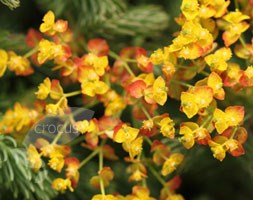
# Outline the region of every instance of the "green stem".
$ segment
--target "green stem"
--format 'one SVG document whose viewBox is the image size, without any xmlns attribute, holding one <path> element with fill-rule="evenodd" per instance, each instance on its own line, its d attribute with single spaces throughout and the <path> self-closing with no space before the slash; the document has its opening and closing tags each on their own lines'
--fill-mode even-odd
<svg viewBox="0 0 253 200">
<path fill-rule="evenodd" d="M 238 130 L 238 127 L 235 127 L 232 134 L 231 133 L 230 139 L 233 139 L 237 130 Z"/>
<path fill-rule="evenodd" d="M 239 5 L 237 1 L 238 0 L 234 0 L 234 2 L 236 10 L 239 9 Z"/>
<path fill-rule="evenodd" d="M 131 76 L 135 76 L 135 75 L 125 60 L 120 57 L 119 55 L 112 51 L 109 52 L 109 56 L 110 56 L 115 59 L 117 60 L 121 60 L 123 63 L 124 68 L 126 69 Z"/>
<path fill-rule="evenodd" d="M 194 86 L 191 85 L 177 80 L 171 80 L 172 83 L 175 83 L 189 88 Z"/>
<path fill-rule="evenodd" d="M 83 167 L 85 164 L 86 164 L 100 152 L 100 148 L 98 148 L 95 150 L 81 162 L 79 168 Z"/>
<path fill-rule="evenodd" d="M 35 47 L 26 53 L 23 57 L 26 58 L 30 57 L 32 55 L 37 52 L 38 48 L 38 46 Z"/>
<path fill-rule="evenodd" d="M 200 127 L 200 128 L 204 128 L 208 123 L 210 123 L 213 117 L 211 114 L 202 124 Z"/>
<path fill-rule="evenodd" d="M 74 121 L 73 116 L 77 115 L 78 114 L 84 110 L 80 109 L 77 109 L 79 110 L 74 111 L 69 118 L 64 124 L 62 128 L 60 129 L 58 133 L 54 139 L 51 144 L 56 144 L 56 143 L 60 138 L 64 132 L 65 128 L 66 130 L 67 124 L 68 126 L 71 122 L 73 123 Z M 63 99 L 65 98 L 63 96 L 57 103 L 57 104 Z"/>
<path fill-rule="evenodd" d="M 152 142 L 150 138 L 148 137 L 144 137 L 144 138 L 148 143 L 151 147 L 153 143 Z"/>
<path fill-rule="evenodd" d="M 67 122 L 65 122 L 63 126 L 58 133 L 54 139 L 51 144 L 56 144 L 56 143 L 60 138 L 64 132 L 64 131 L 69 123 Z"/>
<path fill-rule="evenodd" d="M 144 107 L 142 103 L 139 103 L 139 105 L 141 109 L 145 115 L 150 121 L 152 118 L 145 107 Z"/>
<path fill-rule="evenodd" d="M 209 73 L 205 71 L 202 71 L 198 73 L 208 77 L 210 74 Z"/>
<path fill-rule="evenodd" d="M 82 93 L 80 90 L 78 91 L 71 92 L 69 93 L 65 93 L 64 96 L 66 97 L 70 97 L 78 95 Z"/>
<path fill-rule="evenodd" d="M 165 187 L 166 186 L 166 182 L 160 175 L 153 167 L 152 165 L 148 165 L 148 167 L 150 171 L 153 175 L 161 184 L 161 185 Z"/>
<path fill-rule="evenodd" d="M 246 50 L 247 48 L 246 43 L 243 38 L 244 37 L 240 36 L 239 39 L 242 45 Z"/>
<path fill-rule="evenodd" d="M 99 170 L 100 172 L 103 168 L 103 153 L 102 144 L 101 144 L 99 152 Z M 105 195 L 105 191 L 103 179 L 100 177 L 100 182 L 99 180 L 100 183 L 100 187 L 101 193 L 104 197 Z"/>
</svg>

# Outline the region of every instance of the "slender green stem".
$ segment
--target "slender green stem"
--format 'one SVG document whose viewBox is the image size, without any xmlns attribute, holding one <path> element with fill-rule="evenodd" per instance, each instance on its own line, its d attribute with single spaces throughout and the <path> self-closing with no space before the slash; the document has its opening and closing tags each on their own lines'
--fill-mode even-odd
<svg viewBox="0 0 253 200">
<path fill-rule="evenodd" d="M 80 90 L 78 91 L 71 92 L 69 93 L 65 93 L 64 96 L 66 97 L 70 97 L 78 95 L 82 93 Z"/>
<path fill-rule="evenodd" d="M 85 164 L 86 164 L 100 152 L 100 148 L 98 148 L 95 150 L 81 162 L 79 168 L 83 167 Z"/>
<path fill-rule="evenodd" d="M 177 80 L 171 80 L 172 83 L 175 83 L 189 88 L 194 86 L 191 85 Z"/>
<path fill-rule="evenodd" d="M 204 71 L 201 71 L 198 73 L 208 77 L 210 74 L 208 72 Z"/>
<path fill-rule="evenodd" d="M 234 0 L 234 2 L 236 10 L 239 9 L 239 5 L 237 1 L 238 0 Z"/>
<path fill-rule="evenodd" d="M 63 126 L 59 131 L 55 138 L 54 139 L 51 144 L 56 144 L 56 143 L 60 138 L 64 132 L 64 131 L 68 125 L 72 122 L 73 123 L 74 121 L 73 116 L 74 116 L 80 113 L 80 112 L 84 112 L 83 111 L 82 109 L 79 109 L 75 111 L 71 114 L 71 117 L 70 115 L 68 121 L 67 119 Z M 63 96 L 57 103 L 58 105 L 60 101 L 63 101 L 61 100 L 65 98 Z"/>
<path fill-rule="evenodd" d="M 54 139 L 51 144 L 56 144 L 56 143 L 60 138 L 64 132 L 64 131 L 69 123 L 67 122 L 65 122 L 63 126 L 58 133 Z"/>
<path fill-rule="evenodd" d="M 35 47 L 26 53 L 23 57 L 26 58 L 30 57 L 32 55 L 37 52 L 38 48 L 38 46 Z"/>
<path fill-rule="evenodd" d="M 148 167 L 150 171 L 153 175 L 161 184 L 162 185 L 165 187 L 166 186 L 166 182 L 160 175 L 153 167 L 152 165 L 148 165 Z"/>
<path fill-rule="evenodd" d="M 130 69 L 129 65 L 125 62 L 123 62 L 123 65 L 128 72 L 131 76 L 135 76 L 135 75 L 131 69 Z"/>
<path fill-rule="evenodd" d="M 240 36 L 239 39 L 242 45 L 246 50 L 247 48 L 246 43 L 243 38 L 244 37 Z"/>
<path fill-rule="evenodd" d="M 73 140 L 66 145 L 71 146 L 72 146 L 81 142 L 85 139 L 83 138 L 85 137 L 82 136 L 78 137 Z"/>
<path fill-rule="evenodd" d="M 141 109 L 145 115 L 148 119 L 152 119 L 152 118 L 145 107 L 144 107 L 142 103 L 139 103 L 139 105 Z"/>
<path fill-rule="evenodd" d="M 200 127 L 200 128 L 204 128 L 207 124 L 208 126 L 208 122 L 209 124 L 212 120 L 213 116 L 211 114 L 202 124 Z"/>
<path fill-rule="evenodd" d="M 235 135 L 236 131 L 237 133 L 238 127 L 235 127 L 230 137 L 230 139 L 233 139 Z"/>
<path fill-rule="evenodd" d="M 144 138 L 148 143 L 151 147 L 153 143 L 152 142 L 150 138 L 148 137 L 144 137 Z"/>
<path fill-rule="evenodd" d="M 102 144 L 99 151 L 99 170 L 100 172 L 103 168 L 103 153 Z M 104 197 L 105 195 L 105 191 L 103 179 L 100 177 L 100 182 L 99 180 L 100 183 L 100 187 L 101 193 Z"/>
<path fill-rule="evenodd" d="M 109 53 L 109 57 L 110 56 L 115 59 L 117 60 L 121 60 L 123 63 L 124 68 L 126 69 L 131 76 L 135 76 L 135 75 L 127 63 L 125 59 L 122 59 L 119 55 L 112 51 L 110 51 Z"/>
<path fill-rule="evenodd" d="M 142 181 L 142 185 L 143 187 L 147 187 L 147 183 L 145 178 L 143 178 Z"/>
</svg>

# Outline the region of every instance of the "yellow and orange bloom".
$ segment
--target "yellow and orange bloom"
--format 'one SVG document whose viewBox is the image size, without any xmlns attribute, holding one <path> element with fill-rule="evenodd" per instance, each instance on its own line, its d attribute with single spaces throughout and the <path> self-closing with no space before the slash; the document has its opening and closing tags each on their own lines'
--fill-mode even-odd
<svg viewBox="0 0 253 200">
<path fill-rule="evenodd" d="M 236 11 L 234 12 L 230 12 L 222 18 L 227 22 L 227 25 L 225 25 L 225 31 L 222 36 L 223 39 L 225 43 L 225 46 L 229 46 L 237 41 L 243 32 L 244 32 L 248 29 L 250 25 L 243 20 L 246 20 L 251 18 L 247 15 L 242 14 L 240 11 Z"/>
<path fill-rule="evenodd" d="M 188 20 L 192 20 L 198 16 L 199 12 L 198 9 L 199 11 L 199 5 L 197 0 L 183 0 L 182 5 L 181 3 L 181 8 L 182 12 L 186 18 Z"/>
<path fill-rule="evenodd" d="M 221 78 L 217 73 L 213 72 L 208 76 L 207 83 L 207 85 L 213 89 L 213 93 L 214 97 L 220 100 L 224 100 L 225 96 L 225 92 L 223 88 L 221 87 L 223 87 L 223 83 Z"/>
<path fill-rule="evenodd" d="M 240 78 L 240 82 L 244 87 L 248 87 L 253 86 L 253 67 L 251 66 L 249 66 L 244 72 L 243 70 L 243 74 Z"/>
<path fill-rule="evenodd" d="M 93 97 L 97 94 L 101 95 L 106 93 L 109 89 L 108 85 L 104 82 L 102 81 L 98 81 L 98 80 L 96 81 L 92 81 L 94 82 L 88 81 L 86 81 L 82 82 L 81 86 L 82 90 L 82 94 L 84 94 L 88 96 Z"/>
<path fill-rule="evenodd" d="M 172 139 L 175 137 L 175 124 L 171 118 L 170 117 L 166 117 L 162 119 L 159 124 L 160 126 L 160 131 L 163 135 L 164 136 L 169 138 Z"/>
<path fill-rule="evenodd" d="M 61 153 L 57 151 L 52 151 L 54 152 L 51 152 L 49 156 L 50 156 L 50 160 L 48 161 L 48 165 L 54 170 L 58 172 L 62 172 L 61 171 L 64 166 L 64 157 Z"/>
<path fill-rule="evenodd" d="M 42 164 L 41 156 L 35 147 L 36 146 L 34 146 L 31 144 L 30 144 L 27 150 L 28 156 L 28 160 L 32 169 L 36 172 L 41 168 Z"/>
<path fill-rule="evenodd" d="M 225 112 L 217 108 L 215 109 L 213 117 L 214 124 L 216 129 L 219 134 L 223 133 L 228 127 L 238 126 L 239 125 L 243 122 L 244 116 L 244 107 L 240 106 L 230 106 L 225 109 Z"/>
<path fill-rule="evenodd" d="M 53 12 L 52 11 L 48 11 L 43 18 L 43 22 L 40 26 L 40 30 L 41 32 L 51 36 L 58 32 L 61 33 L 65 32 L 67 30 L 68 26 L 68 22 L 63 20 L 57 20 L 55 23 L 55 16 Z"/>
<path fill-rule="evenodd" d="M 132 159 L 136 156 L 140 154 L 142 151 L 143 137 L 139 136 L 141 137 L 138 137 L 134 140 L 130 142 L 125 142 L 123 143 L 123 147 L 128 153 L 129 151 L 130 158 L 132 158 Z"/>
<path fill-rule="evenodd" d="M 169 158 L 164 162 L 161 173 L 162 173 L 163 176 L 165 176 L 171 173 L 176 170 L 179 165 L 181 164 L 184 159 L 184 155 L 180 153 L 174 153 L 172 154 L 171 154 Z"/>
<path fill-rule="evenodd" d="M 192 21 L 186 21 L 184 24 L 180 33 L 173 41 L 173 42 L 169 47 L 169 52 L 177 52 L 179 58 L 190 59 L 195 59 L 203 55 L 209 50 L 211 49 L 213 41 L 213 38 L 209 31 L 201 26 L 200 24 Z"/>
<path fill-rule="evenodd" d="M 74 191 L 74 190 L 71 185 L 71 181 L 69 179 L 57 178 L 52 182 L 52 188 L 58 191 L 63 193 L 64 192 L 68 189 L 72 192 Z"/>
<path fill-rule="evenodd" d="M 15 52 L 11 51 L 9 52 L 8 53 L 9 58 L 8 61 L 8 68 L 9 70 L 15 72 L 17 76 L 18 75 L 26 76 L 32 74 L 34 71 L 30 64 L 30 62 L 27 58 L 20 56 L 18 56 Z"/>
<path fill-rule="evenodd" d="M 225 73 L 225 76 L 223 81 L 224 85 L 225 86 L 234 88 L 238 87 L 238 86 L 240 83 L 240 81 L 243 75 L 243 70 L 241 70 L 239 65 L 236 63 L 228 63 L 228 67 Z"/>
<path fill-rule="evenodd" d="M 125 124 L 124 124 L 120 127 L 115 129 L 114 133 L 114 137 L 113 138 L 115 142 L 120 143 L 127 142 L 131 142 L 135 140 L 139 132 L 139 129 L 133 128 Z"/>
<path fill-rule="evenodd" d="M 213 156 L 217 159 L 221 161 L 225 158 L 226 154 L 227 151 L 229 153 L 233 156 L 239 156 L 243 154 L 244 154 L 244 150 L 241 144 L 238 140 L 228 138 L 224 136 L 217 136 L 215 137 L 209 141 L 209 145 L 211 148 L 212 153 L 213 151 Z"/>
<path fill-rule="evenodd" d="M 37 98 L 42 100 L 46 99 L 49 94 L 51 90 L 51 82 L 49 78 L 45 78 L 47 79 L 44 79 L 43 83 L 40 84 L 38 88 L 38 90 L 35 94 L 37 95 Z"/>
<path fill-rule="evenodd" d="M 210 135 L 206 128 L 201 127 L 200 128 L 198 124 L 191 122 L 184 122 L 180 124 L 180 129 L 179 134 L 182 135 L 183 135 L 180 139 L 180 140 L 185 147 L 185 148 L 190 149 L 195 143 L 196 141 L 198 144 L 202 144 L 206 145 L 210 139 Z"/>
<path fill-rule="evenodd" d="M 65 159 L 66 171 L 66 177 L 70 179 L 71 180 L 71 184 L 72 184 L 75 189 L 79 180 L 79 171 L 80 163 L 78 159 L 74 157 L 70 157 Z"/>
<path fill-rule="evenodd" d="M 127 168 L 127 172 L 131 174 L 131 175 L 128 180 L 131 181 L 139 181 L 147 177 L 147 170 L 145 166 L 141 163 L 137 162 L 132 164 Z"/>
<path fill-rule="evenodd" d="M 231 50 L 232 49 L 223 47 L 223 48 L 218 49 L 214 54 L 211 54 L 205 57 L 205 59 L 206 63 L 210 66 L 211 70 L 216 72 L 219 73 L 225 71 L 228 67 L 227 61 L 231 58 L 232 54 Z"/>
<path fill-rule="evenodd" d="M 168 88 L 166 87 L 164 79 L 160 76 L 154 81 L 153 88 L 153 97 L 154 101 L 160 105 L 164 105 L 167 99 L 167 94 Z"/>
<path fill-rule="evenodd" d="M 42 64 L 46 62 L 47 60 L 58 59 L 60 60 L 61 59 L 64 57 L 66 57 L 66 53 L 65 50 L 62 45 L 58 44 L 55 43 L 45 39 L 43 39 L 39 42 L 38 47 L 38 54 L 37 59 L 39 64 Z M 69 56 L 68 54 L 67 56 Z"/>
<path fill-rule="evenodd" d="M 181 107 L 182 111 L 186 114 L 188 118 L 192 118 L 193 116 L 197 114 L 200 109 L 208 107 L 211 102 L 212 102 L 213 98 L 213 91 L 211 87 L 205 86 L 197 86 L 191 88 L 186 92 L 182 92 L 181 95 Z"/>
</svg>

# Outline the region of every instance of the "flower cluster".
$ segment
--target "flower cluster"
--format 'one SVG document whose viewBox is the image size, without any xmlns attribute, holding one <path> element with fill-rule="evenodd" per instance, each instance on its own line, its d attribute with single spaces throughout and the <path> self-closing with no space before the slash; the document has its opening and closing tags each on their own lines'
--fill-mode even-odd
<svg viewBox="0 0 253 200">
<path fill-rule="evenodd" d="M 52 79 L 45 77 L 35 94 L 40 103 L 31 110 L 17 103 L 13 110 L 8 110 L 0 122 L 0 132 L 7 133 L 24 130 L 32 126 L 42 114 L 59 115 L 71 112 L 68 98 L 78 95 L 85 108 L 91 108 L 100 103 L 104 108 L 102 117 L 86 120 L 77 120 L 73 117 L 70 123 L 80 132 L 80 136 L 85 142 L 80 144 L 92 153 L 79 163 L 80 158 L 71 157 L 71 148 L 67 145 L 61 145 L 57 143 L 62 134 L 61 130 L 51 143 L 41 138 L 28 146 L 28 159 L 32 168 L 36 173 L 42 166 L 43 162 L 42 158 L 47 161 L 49 167 L 60 174 L 65 169 L 65 177 L 56 178 L 52 183 L 52 188 L 63 193 L 68 189 L 73 192 L 79 181 L 79 169 L 97 155 L 99 159 L 98 174 L 90 178 L 90 184 L 100 190 L 100 194 L 94 195 L 92 200 L 119 200 L 123 199 L 136 200 L 140 199 L 153 200 L 146 181 L 152 174 L 162 186 L 159 199 L 166 200 L 184 199 L 182 195 L 175 193 L 182 180 L 176 175 L 178 168 L 184 167 L 185 152 L 194 146 L 201 145 L 208 147 L 215 158 L 221 161 L 225 158 L 227 153 L 233 156 L 239 156 L 245 153 L 243 144 L 247 139 L 247 131 L 242 126 L 244 122 L 245 112 L 243 105 L 228 106 L 226 100 L 228 94 L 244 91 L 249 92 L 253 85 L 253 67 L 249 65 L 253 62 L 253 51 L 252 44 L 246 44 L 242 35 L 251 26 L 247 21 L 251 17 L 237 9 L 233 11 L 228 10 L 230 0 L 182 0 L 181 8 L 182 14 L 175 20 L 181 27 L 170 45 L 158 49 L 149 56 L 145 49 L 138 47 L 127 47 L 122 49 L 119 54 L 112 51 L 106 41 L 100 38 L 91 39 L 86 42 L 82 37 L 75 38 L 74 34 L 68 27 L 68 22 L 63 20 L 56 20 L 52 10 L 45 14 L 40 29 L 40 33 L 32 29 L 27 33 L 27 44 L 32 50 L 25 55 L 20 57 L 11 51 L 0 50 L 0 76 L 3 76 L 7 68 L 19 75 L 26 76 L 31 74 L 38 67 L 42 67 L 46 63 L 52 63 L 52 70 L 60 72 L 59 79 Z M 104 158 L 112 161 L 120 159 L 113 148 L 119 144 L 127 154 L 124 159 L 128 166 L 129 181 L 136 183 L 131 194 L 124 196 L 116 192 L 112 194 L 106 194 L 105 189 L 114 178 L 114 173 L 110 166 L 104 166 Z M 245 59 L 247 63 L 245 67 L 230 61 L 233 56 Z M 132 112 L 132 121 L 123 121 L 122 116 L 123 111 Z M 217 45 L 216 40 L 220 33 L 224 43 L 221 47 Z M 66 93 L 68 84 L 78 89 Z M 178 108 L 171 106 L 170 102 L 181 102 Z M 176 118 L 174 110 L 181 111 Z M 76 39 L 80 45 L 75 45 Z M 183 148 L 174 148 L 181 145 Z"/>
</svg>

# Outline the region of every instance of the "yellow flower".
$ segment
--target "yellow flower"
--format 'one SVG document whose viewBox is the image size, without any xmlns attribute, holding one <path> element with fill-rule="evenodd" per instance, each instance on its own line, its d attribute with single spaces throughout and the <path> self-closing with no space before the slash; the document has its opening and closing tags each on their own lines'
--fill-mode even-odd
<svg viewBox="0 0 253 200">
<path fill-rule="evenodd" d="M 168 50 L 170 53 L 174 52 L 178 52 L 178 57 L 182 57 L 185 59 L 195 59 L 206 53 L 207 51 L 211 49 L 213 41 L 213 38 L 211 34 L 208 30 L 202 27 L 199 23 L 191 21 L 186 21 L 184 24 L 180 33 L 173 41 L 173 43 L 169 46 Z"/>
<path fill-rule="evenodd" d="M 46 60 L 52 59 L 53 55 L 52 54 L 51 47 L 52 49 L 52 43 L 50 41 L 43 39 L 39 42 L 38 53 L 38 62 L 39 64 L 43 64 Z"/>
<path fill-rule="evenodd" d="M 251 18 L 247 15 L 242 14 L 240 11 L 236 11 L 234 12 L 230 12 L 222 18 L 229 24 L 224 26 L 226 31 L 223 33 L 222 37 L 224 41 L 226 46 L 229 46 L 237 41 L 243 32 L 244 32 L 251 26 L 247 23 L 242 21 L 245 20 L 249 19 Z"/>
<path fill-rule="evenodd" d="M 61 153 L 57 151 L 54 151 L 50 153 L 50 159 L 48 163 L 48 164 L 50 167 L 51 168 L 56 171 L 58 172 L 62 172 L 61 171 L 64 165 L 64 157 Z"/>
<path fill-rule="evenodd" d="M 51 88 L 51 82 L 49 78 L 45 78 L 47 79 L 44 79 L 43 83 L 40 84 L 38 88 L 38 91 L 34 94 L 36 94 L 37 98 L 42 100 L 46 99 L 50 92 Z"/>
<path fill-rule="evenodd" d="M 24 57 L 16 55 L 16 53 L 12 51 L 10 51 L 9 53 L 8 51 L 9 57 L 8 66 L 9 70 L 13 71 L 17 74 L 15 75 L 24 75 L 22 76 L 31 75 L 29 74 L 33 73 L 33 69 L 31 68 L 30 63 L 28 59 Z"/>
<path fill-rule="evenodd" d="M 168 138 L 173 139 L 175 136 L 175 130 L 174 125 L 175 125 L 172 119 L 168 117 L 166 117 L 162 119 L 159 124 L 160 124 L 160 130 L 162 134 L 166 137 L 170 137 Z"/>
<path fill-rule="evenodd" d="M 195 143 L 194 134 L 193 130 L 188 126 L 187 125 L 186 123 L 180 125 L 180 129 L 179 134 L 182 135 L 183 135 L 180 139 L 180 140 L 184 146 L 185 148 L 190 149 L 194 144 Z M 191 123 L 193 124 L 194 124 L 196 123 Z M 190 123 L 192 122 L 188 122 Z"/>
<path fill-rule="evenodd" d="M 228 127 L 233 126 L 238 126 L 243 121 L 244 117 L 244 107 L 240 106 L 230 106 L 225 109 L 225 113 L 221 110 L 216 108 L 214 112 L 213 119 L 215 126 L 216 129 L 219 134 L 223 133 Z"/>
<path fill-rule="evenodd" d="M 28 153 L 28 158 L 31 168 L 36 172 L 41 168 L 42 164 L 41 156 L 40 155 L 35 147 L 31 144 L 30 144 L 27 151 Z"/>
<path fill-rule="evenodd" d="M 212 153 L 213 151 L 213 157 L 219 160 L 220 161 L 221 161 L 225 158 L 227 149 L 226 150 L 226 146 L 224 146 L 224 144 L 227 140 L 227 138 L 222 136 L 216 136 L 214 139 L 209 141 L 209 145 L 211 148 Z"/>
<path fill-rule="evenodd" d="M 166 87 L 164 79 L 160 76 L 154 81 L 153 88 L 153 97 L 156 103 L 158 103 L 160 105 L 164 105 L 167 99 L 167 94 L 168 88 Z"/>
<path fill-rule="evenodd" d="M 182 111 L 186 114 L 188 118 L 192 118 L 193 116 L 197 114 L 200 109 L 205 108 L 212 102 L 213 98 L 213 89 L 207 86 L 196 86 L 189 89 L 188 92 L 182 92 L 181 95 L 181 105 Z"/>
<path fill-rule="evenodd" d="M 89 53 L 85 58 L 83 62 L 86 65 L 92 66 L 93 67 L 95 71 L 98 76 L 103 76 L 105 72 L 105 70 L 108 65 L 108 57 L 106 56 L 102 56 L 100 57 L 92 53 Z"/>
<path fill-rule="evenodd" d="M 164 59 L 164 55 L 162 49 L 158 49 L 152 53 L 150 57 L 151 61 L 153 64 L 158 65 L 162 63 L 163 63 Z"/>
<path fill-rule="evenodd" d="M 195 98 L 194 94 L 192 94 L 188 92 L 182 92 L 181 95 L 181 103 L 182 111 L 186 114 L 188 118 L 191 118 L 198 113 L 198 107 L 196 103 L 195 102 Z"/>
<path fill-rule="evenodd" d="M 61 45 L 58 45 L 53 42 L 48 41 L 48 40 L 43 39 L 39 42 L 38 49 L 38 55 L 37 59 L 39 64 L 42 64 L 48 60 L 50 60 L 59 57 L 64 56 L 64 51 Z"/>
<path fill-rule="evenodd" d="M 88 120 L 82 120 L 84 121 L 80 121 L 76 122 L 74 127 L 75 129 L 83 134 L 87 132 L 89 129 L 89 127 L 90 125 Z"/>
<path fill-rule="evenodd" d="M 6 51 L 2 49 L 0 49 L 0 77 L 1 77 L 3 76 L 5 72 L 7 67 L 8 55 Z"/>
<path fill-rule="evenodd" d="M 231 50 L 232 49 L 223 47 L 223 48 L 218 49 L 214 54 L 211 54 L 205 57 L 205 59 L 206 63 L 210 66 L 212 71 L 222 72 L 226 70 L 228 66 L 227 61 L 231 58 L 232 54 Z"/>
<path fill-rule="evenodd" d="M 54 13 L 52 11 L 48 11 L 43 18 L 44 24 L 43 22 L 40 26 L 40 30 L 42 33 L 46 33 L 50 35 L 54 35 L 55 34 L 55 30 L 52 28 L 54 28 L 55 18 Z"/>
<path fill-rule="evenodd" d="M 57 20 L 56 24 L 55 21 L 55 16 L 53 12 L 52 11 L 48 11 L 44 16 L 43 18 L 43 22 L 40 26 L 40 30 L 41 32 L 51 36 L 55 34 L 57 32 L 65 32 L 67 29 L 68 25 L 67 21 L 61 20 Z"/>
<path fill-rule="evenodd" d="M 139 132 L 139 129 L 133 128 L 125 124 L 123 124 L 121 128 L 119 130 L 115 131 L 114 136 L 114 138 L 113 138 L 115 142 L 119 143 L 128 142 L 132 142 L 137 136 Z"/>
<path fill-rule="evenodd" d="M 126 103 L 125 103 L 123 98 L 119 96 L 116 97 L 118 98 L 116 98 L 112 101 L 106 105 L 105 112 L 105 116 L 116 116 L 120 113 L 121 113 L 124 108 L 126 107 Z"/>
<path fill-rule="evenodd" d="M 142 151 L 143 137 L 139 137 L 137 138 L 127 145 L 128 151 L 131 158 L 133 158 L 141 153 Z"/>
<path fill-rule="evenodd" d="M 81 83 L 82 93 L 83 94 L 85 94 L 89 96 L 93 97 L 97 94 L 100 94 L 101 95 L 106 93 L 109 89 L 108 85 L 102 81 L 97 80 L 95 81 L 85 81 Z"/>
<path fill-rule="evenodd" d="M 60 192 L 65 192 L 68 188 L 72 193 L 74 190 L 71 185 L 71 181 L 68 179 L 56 178 L 52 183 L 52 188 Z"/>
<path fill-rule="evenodd" d="M 188 21 L 189 20 L 193 20 L 198 14 L 199 5 L 197 0 L 183 0 L 182 5 L 181 3 L 181 8 L 182 12 Z"/>
<path fill-rule="evenodd" d="M 225 92 L 223 88 L 222 89 L 223 84 L 222 80 L 218 74 L 214 72 L 212 72 L 208 77 L 207 81 L 207 85 L 213 89 L 214 97 L 220 100 L 224 100 L 225 94 Z"/>
<path fill-rule="evenodd" d="M 175 153 L 171 154 L 169 158 L 164 162 L 161 173 L 162 173 L 163 176 L 165 176 L 171 173 L 176 170 L 176 167 L 177 169 L 178 165 L 180 165 L 184 158 L 184 155 L 180 153 Z"/>
</svg>

